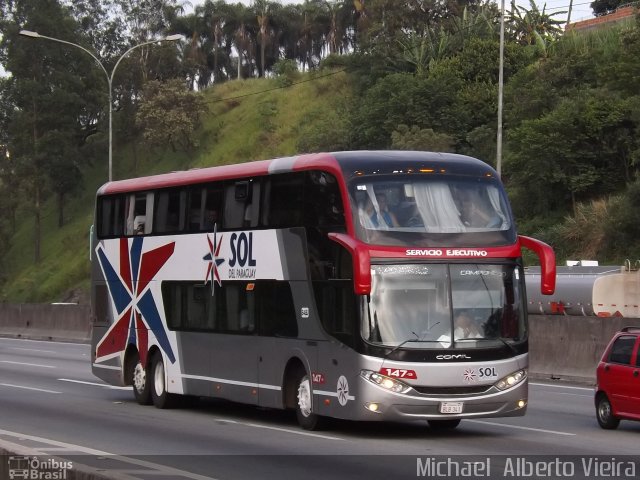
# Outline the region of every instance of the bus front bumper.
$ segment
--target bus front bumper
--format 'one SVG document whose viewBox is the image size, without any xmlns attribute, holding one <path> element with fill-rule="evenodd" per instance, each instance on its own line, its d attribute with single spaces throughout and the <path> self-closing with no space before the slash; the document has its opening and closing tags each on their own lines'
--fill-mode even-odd
<svg viewBox="0 0 640 480">
<path fill-rule="evenodd" d="M 359 420 L 377 421 L 393 421 L 422 419 L 427 420 L 462 419 L 497 417 L 524 416 L 526 412 L 528 401 L 528 385 L 526 379 L 520 383 L 506 390 L 501 391 L 495 388 L 491 388 L 483 394 L 465 396 L 459 395 L 447 395 L 421 394 L 413 390 L 403 394 L 389 392 L 361 378 L 359 384 L 359 394 L 354 401 L 355 415 Z"/>
</svg>

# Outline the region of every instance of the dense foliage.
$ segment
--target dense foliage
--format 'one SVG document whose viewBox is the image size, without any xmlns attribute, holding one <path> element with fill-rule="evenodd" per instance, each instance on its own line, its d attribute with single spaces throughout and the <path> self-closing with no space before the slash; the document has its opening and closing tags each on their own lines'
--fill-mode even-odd
<svg viewBox="0 0 640 480">
<path fill-rule="evenodd" d="M 500 13 L 495 4 L 479 0 L 308 0 L 292 5 L 256 0 L 249 6 L 209 0 L 190 13 L 179 0 L 0 0 L 0 62 L 7 75 L 0 80 L 0 284 L 29 263 L 41 265 L 42 229 L 43 213 L 55 209 L 56 225 L 63 230 L 73 211 L 76 216 L 96 185 L 95 178 L 105 179 L 108 144 L 108 98 L 112 91 L 114 151 L 131 153 L 115 164 L 115 178 L 154 171 L 323 150 L 388 148 L 456 151 L 495 163 L 496 151 Z M 619 263 L 627 256 L 640 256 L 640 224 L 637 220 L 640 149 L 640 26 L 636 21 L 587 32 L 562 32 L 563 11 L 551 14 L 531 1 L 529 9 L 511 4 L 505 17 L 504 72 L 504 156 L 502 172 L 522 231 L 546 239 L 558 250 L 560 258 L 590 256 Z M 8 260 L 17 243 L 30 241 L 34 252 L 30 262 Z M 296 112 L 295 139 L 282 132 L 284 109 Z M 32 294 L 32 298 L 56 298 L 74 282 Z M 323 99 L 303 110 L 295 91 Z M 64 42 L 19 35 L 23 28 Z M 175 33 L 183 34 L 179 42 L 153 42 Z M 25 239 L 24 217 L 32 219 Z M 247 78 L 268 78 L 248 85 Z M 152 154 L 163 160 L 148 165 Z M 242 121 L 230 128 L 235 114 Z"/>
</svg>

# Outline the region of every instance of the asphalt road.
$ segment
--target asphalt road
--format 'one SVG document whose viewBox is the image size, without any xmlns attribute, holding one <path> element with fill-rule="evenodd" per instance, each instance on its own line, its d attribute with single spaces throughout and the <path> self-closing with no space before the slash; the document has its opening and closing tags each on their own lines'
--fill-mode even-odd
<svg viewBox="0 0 640 480">
<path fill-rule="evenodd" d="M 88 345 L 45 342 L 0 338 L 0 440 L 34 449 L 44 455 L 52 455 L 139 478 L 243 479 L 248 478 L 412 478 L 427 471 L 416 466 L 430 458 L 451 458 L 456 462 L 492 456 L 494 474 L 499 470 L 503 479 L 503 463 L 510 458 L 530 457 L 534 455 L 591 456 L 599 462 L 629 460 L 625 455 L 633 455 L 640 476 L 640 422 L 622 422 L 617 431 L 602 431 L 595 421 L 592 389 L 579 386 L 531 383 L 528 413 L 525 417 L 504 419 L 464 420 L 455 431 L 443 432 L 430 430 L 425 422 L 383 424 L 333 421 L 325 431 L 309 432 L 299 429 L 292 413 L 262 409 L 214 400 L 203 400 L 172 411 L 137 405 L 130 390 L 106 385 L 91 375 Z M 593 478 L 590 474 L 582 477 L 575 471 L 572 478 Z M 613 478 L 625 478 L 624 471 Z"/>
</svg>

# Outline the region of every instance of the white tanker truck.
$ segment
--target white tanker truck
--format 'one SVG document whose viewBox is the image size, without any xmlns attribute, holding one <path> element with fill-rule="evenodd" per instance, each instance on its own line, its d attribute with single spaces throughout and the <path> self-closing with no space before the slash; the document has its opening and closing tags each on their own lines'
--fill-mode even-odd
<svg viewBox="0 0 640 480">
<path fill-rule="evenodd" d="M 554 294 L 549 296 L 540 294 L 540 267 L 527 267 L 525 273 L 529 313 L 546 315 L 553 314 L 560 314 L 576 316 L 623 317 L 640 318 L 640 260 L 632 267 L 631 262 L 627 261 L 624 266 L 584 266 L 580 265 L 563 267 L 557 267 L 556 288 Z"/>
</svg>

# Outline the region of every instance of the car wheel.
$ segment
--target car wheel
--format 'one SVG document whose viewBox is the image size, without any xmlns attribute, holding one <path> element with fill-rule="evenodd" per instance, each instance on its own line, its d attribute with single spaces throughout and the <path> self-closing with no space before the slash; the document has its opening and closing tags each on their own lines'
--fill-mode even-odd
<svg viewBox="0 0 640 480">
<path fill-rule="evenodd" d="M 151 373 L 151 389 L 151 396 L 153 404 L 158 408 L 162 409 L 171 408 L 175 403 L 176 396 L 167 392 L 165 379 L 166 379 L 164 363 L 160 352 L 156 351 L 152 357 L 150 373 Z"/>
<path fill-rule="evenodd" d="M 428 420 L 428 423 L 431 429 L 436 430 L 451 430 L 456 428 L 460 424 L 461 420 L 459 419 L 449 419 L 445 420 Z"/>
<path fill-rule="evenodd" d="M 312 397 L 311 382 L 309 376 L 305 374 L 300 374 L 296 383 L 297 387 L 296 415 L 299 425 L 306 430 L 316 430 L 320 428 L 320 417 L 312 411 Z"/>
<path fill-rule="evenodd" d="M 147 374 L 147 369 L 141 363 L 138 352 L 133 355 L 132 362 L 133 368 L 131 374 L 131 378 L 134 396 L 137 402 L 141 405 L 149 405 L 152 403 L 151 392 L 149 377 Z"/>
<path fill-rule="evenodd" d="M 601 394 L 598 398 L 596 404 L 596 415 L 598 423 L 602 429 L 616 429 L 621 421 L 613 415 L 611 404 L 609 400 L 605 394 Z"/>
</svg>

